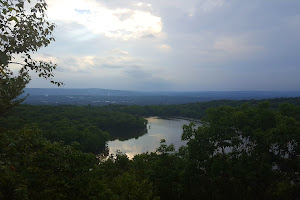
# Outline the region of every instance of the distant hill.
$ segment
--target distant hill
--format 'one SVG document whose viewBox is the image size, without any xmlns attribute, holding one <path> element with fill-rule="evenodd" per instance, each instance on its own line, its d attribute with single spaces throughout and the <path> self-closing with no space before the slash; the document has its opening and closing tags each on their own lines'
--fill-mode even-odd
<svg viewBox="0 0 300 200">
<path fill-rule="evenodd" d="M 264 92 L 258 91 L 239 91 L 217 92 L 213 91 L 207 92 L 169 92 L 171 91 L 161 92 L 127 91 L 123 90 L 97 89 L 76 89 L 54 88 L 26 88 L 24 95 L 28 94 L 30 95 L 24 102 L 25 104 L 40 105 L 68 105 L 66 104 L 75 105 L 107 105 L 111 104 L 124 105 L 171 105 L 201 102 L 206 102 L 216 100 L 256 100 L 276 98 L 300 97 L 300 91 L 288 92 L 276 92 L 268 91 Z"/>
<path fill-rule="evenodd" d="M 46 95 L 57 96 L 64 95 L 62 96 L 69 95 L 74 95 L 79 96 L 77 95 L 94 96 L 134 96 L 141 95 L 141 92 L 131 91 L 116 90 L 104 89 L 91 88 L 83 89 L 76 89 L 70 88 L 72 89 L 60 88 L 26 88 L 24 94 L 35 95 Z"/>
<path fill-rule="evenodd" d="M 34 96 L 39 95 L 48 96 L 59 96 L 74 95 L 78 96 L 82 95 L 87 96 L 171 96 L 192 97 L 196 97 L 205 98 L 209 100 L 228 99 L 236 100 L 251 99 L 259 99 L 278 98 L 285 97 L 283 98 L 292 97 L 300 97 L 300 91 L 197 91 L 189 92 L 157 91 L 135 91 L 117 90 L 94 88 L 87 88 L 81 89 L 71 88 L 73 89 L 65 88 L 26 88 L 24 94 L 28 94 Z"/>
</svg>

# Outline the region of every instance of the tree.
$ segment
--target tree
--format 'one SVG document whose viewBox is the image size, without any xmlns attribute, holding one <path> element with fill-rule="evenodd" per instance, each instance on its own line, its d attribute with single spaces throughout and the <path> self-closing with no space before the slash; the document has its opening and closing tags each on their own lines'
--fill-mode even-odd
<svg viewBox="0 0 300 200">
<path fill-rule="evenodd" d="M 55 25 L 46 20 L 46 15 L 47 5 L 45 0 L 39 0 L 33 5 L 30 0 L 0 0 L 0 80 L 0 107 L 1 105 L 0 115 L 19 103 L 25 99 L 13 100 L 23 93 L 23 89 L 30 80 L 29 71 L 33 71 L 37 73 L 39 77 L 51 80 L 50 82 L 59 86 L 63 83 L 52 81 L 54 76 L 53 71 L 57 66 L 51 62 L 47 62 L 34 60 L 31 56 L 41 48 L 46 47 L 55 39 L 52 35 Z M 16 65 L 20 66 L 20 70 L 17 76 L 12 72 L 11 67 L 12 65 Z"/>
<path fill-rule="evenodd" d="M 208 109 L 205 117 L 202 121 L 203 125 L 195 129 L 193 124 L 184 127 L 182 139 L 187 141 L 187 146 L 184 150 L 189 162 L 186 173 L 186 177 L 192 177 L 187 181 L 191 188 L 187 195 L 200 196 L 207 195 L 207 199 L 292 199 L 292 195 L 299 191 L 300 185 L 299 177 L 300 135 L 300 130 L 299 121 L 292 116 L 300 108 L 289 104 L 282 104 L 278 111 L 270 109 L 268 102 L 262 102 L 257 107 L 252 107 L 245 105 L 235 108 L 225 106 L 217 108 L 212 108 Z"/>
<path fill-rule="evenodd" d="M 3 131 L 0 135 L 0 199 L 74 199 L 91 199 L 88 192 L 89 186 L 91 169 L 97 166 L 98 161 L 93 154 L 87 154 L 75 149 L 71 146 L 64 145 L 59 142 L 52 143 L 44 138 L 41 131 L 35 126 L 27 126 L 20 130 L 15 130 Z"/>
<path fill-rule="evenodd" d="M 5 113 L 13 107 L 17 105 L 22 102 L 25 98 L 14 100 L 15 99 L 24 92 L 23 91 L 23 90 L 28 82 L 30 81 L 30 78 L 26 72 L 21 71 L 17 77 L 12 77 L 0 73 L 0 116 Z M 8 74 L 12 76 L 12 73 Z"/>
</svg>

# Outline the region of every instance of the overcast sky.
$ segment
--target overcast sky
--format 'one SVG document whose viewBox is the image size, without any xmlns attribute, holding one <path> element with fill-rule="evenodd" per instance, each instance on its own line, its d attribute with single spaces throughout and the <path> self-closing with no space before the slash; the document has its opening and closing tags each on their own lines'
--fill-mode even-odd
<svg viewBox="0 0 300 200">
<path fill-rule="evenodd" d="M 153 0 L 145 1 L 123 0 L 47 0 L 48 6 L 48 20 L 57 24 L 54 34 L 56 40 L 48 47 L 42 49 L 34 56 L 39 59 L 52 61 L 58 64 L 55 80 L 64 82 L 66 88 L 100 88 L 132 90 L 210 91 L 239 90 L 300 90 L 300 0 L 168 0 Z M 35 77 L 27 87 L 54 87 L 46 81 Z"/>
</svg>

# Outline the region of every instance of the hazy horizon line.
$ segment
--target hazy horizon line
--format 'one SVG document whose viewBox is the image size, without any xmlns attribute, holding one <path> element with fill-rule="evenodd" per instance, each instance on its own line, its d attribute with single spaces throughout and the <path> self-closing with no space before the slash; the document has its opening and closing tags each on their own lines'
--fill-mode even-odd
<svg viewBox="0 0 300 200">
<path fill-rule="evenodd" d="M 67 87 L 69 88 L 61 87 L 45 87 L 47 88 L 39 87 L 26 87 L 25 89 L 64 89 L 68 90 L 69 89 L 90 89 L 109 90 L 124 91 L 143 92 L 300 92 L 300 90 L 138 90 L 122 89 L 118 89 L 100 88 L 89 88 L 91 87 L 83 88 L 79 88 L 73 87 L 75 88 Z"/>
</svg>

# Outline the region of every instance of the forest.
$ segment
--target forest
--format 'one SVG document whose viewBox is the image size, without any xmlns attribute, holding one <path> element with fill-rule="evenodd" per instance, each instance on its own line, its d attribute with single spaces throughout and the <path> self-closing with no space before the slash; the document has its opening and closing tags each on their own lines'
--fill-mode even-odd
<svg viewBox="0 0 300 200">
<path fill-rule="evenodd" d="M 50 141 L 61 141 L 65 144 L 69 145 L 75 142 L 79 145 L 80 149 L 85 152 L 97 153 L 105 151 L 105 144 L 110 139 L 125 139 L 139 135 L 145 131 L 147 122 L 143 117 L 137 116 L 115 111 L 104 111 L 101 107 L 79 106 L 41 106 L 21 105 L 15 108 L 11 112 L 0 119 L 0 130 L 7 130 L 19 129 L 28 124 L 36 125 L 43 131 L 43 135 Z"/>
<path fill-rule="evenodd" d="M 178 105 L 154 106 L 124 106 L 120 105 L 96 106 L 37 106 L 21 104 L 26 98 L 21 96 L 33 73 L 58 87 L 65 84 L 55 79 L 54 71 L 57 65 L 48 60 L 38 60 L 38 56 L 31 56 L 41 48 L 46 47 L 56 39 L 52 34 L 56 25 L 47 21 L 47 3 L 43 0 L 34 1 L 26 0 L 0 0 L 0 178 L 0 200 L 78 200 L 87 199 L 96 200 L 100 199 L 115 200 L 160 200 L 236 199 L 299 199 L 300 195 L 300 98 L 290 98 L 270 99 L 266 101 L 230 101 L 224 100 Z M 106 156 L 106 142 L 117 138 L 123 140 L 137 136 L 145 130 L 147 123 L 144 116 L 179 117 L 187 117 L 201 120 L 201 126 L 197 127 L 192 123 L 183 126 L 181 139 L 187 143 L 177 150 L 163 139 L 155 152 L 146 152 L 129 159 L 127 155 L 119 151 Z M 15 71 L 17 65 L 19 72 Z"/>
<path fill-rule="evenodd" d="M 200 118 L 203 125 L 196 129 L 193 123 L 183 126 L 182 139 L 188 142 L 176 152 L 173 145 L 166 145 L 166 141 L 162 140 L 161 145 L 155 152 L 147 152 L 136 156 L 131 160 L 121 152 L 110 155 L 105 159 L 101 159 L 96 155 L 105 150 L 105 142 L 112 138 L 126 133 L 126 129 L 140 130 L 145 128 L 146 122 L 142 116 L 148 114 L 140 110 L 146 110 L 151 114 L 159 115 L 166 106 L 106 106 L 102 107 L 80 106 L 42 106 L 20 105 L 0 118 L 1 129 L 0 140 L 0 158 L 1 162 L 0 175 L 0 199 L 184 199 L 295 199 L 299 196 L 300 186 L 300 178 L 299 173 L 300 167 L 300 113 L 299 98 L 292 98 L 258 102 L 220 101 L 181 105 L 177 105 L 179 110 L 185 108 L 188 114 L 190 110 L 203 110 L 204 116 Z M 169 112 L 168 116 L 173 116 L 175 112 Z M 185 113 L 175 115 L 185 117 Z M 157 112 L 149 111 L 153 107 Z M 168 115 L 165 109 L 164 116 Z"/>
<path fill-rule="evenodd" d="M 252 105 L 256 105 L 265 100 L 217 100 L 213 101 L 201 102 L 184 104 L 174 105 L 148 105 L 144 106 L 132 105 L 133 106 L 113 105 L 104 106 L 103 109 L 109 111 L 118 111 L 136 115 L 145 116 L 150 116 L 173 117 L 183 117 L 197 119 L 201 119 L 205 114 L 206 109 L 211 107 L 226 106 L 230 106 L 235 107 L 244 104 Z M 296 105 L 300 105 L 300 97 L 296 97 L 294 98 L 281 98 L 267 99 L 271 103 L 270 105 L 272 109 L 278 108 L 279 104 L 284 103 L 290 103 Z"/>
</svg>

